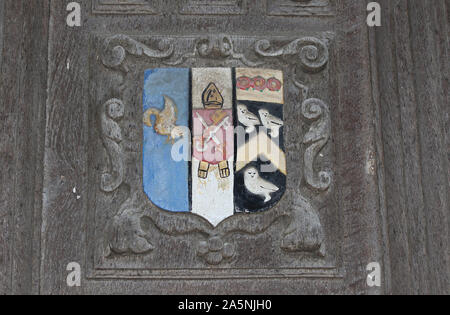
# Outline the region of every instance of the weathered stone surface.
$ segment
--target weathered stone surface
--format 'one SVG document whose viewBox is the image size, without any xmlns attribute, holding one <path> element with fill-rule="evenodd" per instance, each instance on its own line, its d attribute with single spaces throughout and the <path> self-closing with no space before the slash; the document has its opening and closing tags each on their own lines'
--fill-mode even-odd
<svg viewBox="0 0 450 315">
<path fill-rule="evenodd" d="M 382 28 L 367 30 L 365 1 L 340 0 L 288 1 L 212 1 L 208 6 L 201 1 L 187 1 L 185 6 L 178 1 L 122 1 L 82 0 L 83 24 L 81 28 L 65 27 L 66 10 L 64 1 L 3 0 L 0 4 L 0 110 L 2 137 L 0 149 L 2 188 L 0 195 L 0 293 L 80 294 L 101 293 L 261 293 L 342 293 L 353 294 L 406 293 L 449 293 L 450 262 L 449 253 L 449 158 L 450 136 L 448 103 L 448 2 L 414 0 L 380 1 L 383 9 Z M 233 216 L 215 227 L 196 216 L 163 212 L 150 203 L 142 188 L 142 95 L 145 69 L 165 67 L 253 67 L 283 70 L 285 84 L 284 131 L 288 175 L 286 194 L 275 208 L 261 214 Z M 366 264 L 377 260 L 383 267 L 382 288 L 368 288 Z M 66 287 L 66 265 L 71 262 L 81 263 L 83 276 L 81 288 Z M 108 120 L 102 124 L 102 112 Z"/>
</svg>

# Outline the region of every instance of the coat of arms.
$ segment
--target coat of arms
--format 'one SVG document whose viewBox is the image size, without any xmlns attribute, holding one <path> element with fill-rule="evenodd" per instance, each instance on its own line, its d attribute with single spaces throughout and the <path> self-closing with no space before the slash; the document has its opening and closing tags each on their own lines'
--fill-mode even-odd
<svg viewBox="0 0 450 315">
<path fill-rule="evenodd" d="M 280 200 L 286 190 L 286 163 L 283 134 L 283 106 L 284 102 L 283 73 L 276 70 L 241 68 L 204 68 L 182 69 L 159 68 L 146 70 L 143 100 L 143 122 L 144 134 L 143 157 L 143 175 L 144 191 L 154 204 L 164 210 L 176 212 L 189 212 L 202 216 L 214 225 L 237 213 L 252 213 L 268 210 Z"/>
</svg>

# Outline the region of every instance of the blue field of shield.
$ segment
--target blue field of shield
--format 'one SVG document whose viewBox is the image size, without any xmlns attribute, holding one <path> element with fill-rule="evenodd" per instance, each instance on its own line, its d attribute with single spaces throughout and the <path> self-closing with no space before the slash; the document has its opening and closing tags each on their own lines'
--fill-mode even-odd
<svg viewBox="0 0 450 315">
<path fill-rule="evenodd" d="M 144 126 L 143 138 L 143 183 L 144 191 L 152 202 L 157 206 L 166 210 L 180 212 L 186 212 L 190 211 L 189 199 L 189 162 L 184 160 L 180 161 L 176 161 L 171 157 L 172 147 L 172 143 L 167 141 L 167 137 L 157 133 L 153 127 Z M 176 104 L 177 110 L 176 126 L 189 126 L 189 117 L 190 103 L 189 86 L 190 82 L 189 73 L 189 69 L 153 69 L 145 71 L 145 79 L 143 95 L 143 110 L 144 112 L 151 108 L 162 110 L 164 109 L 164 97 L 167 96 Z M 153 123 L 156 120 L 152 118 Z"/>
</svg>

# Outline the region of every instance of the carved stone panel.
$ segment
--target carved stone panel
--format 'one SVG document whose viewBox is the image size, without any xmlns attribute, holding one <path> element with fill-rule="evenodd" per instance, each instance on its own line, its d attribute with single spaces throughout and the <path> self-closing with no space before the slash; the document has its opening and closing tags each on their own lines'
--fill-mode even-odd
<svg viewBox="0 0 450 315">
<path fill-rule="evenodd" d="M 211 15 L 232 14 L 230 15 L 239 14 L 243 14 L 247 12 L 247 0 L 189 0 L 185 1 L 182 1 L 180 11 L 181 14 L 200 14 Z"/>
<path fill-rule="evenodd" d="M 157 14 L 157 5 L 156 7 L 157 0 L 96 0 L 92 0 L 93 6 L 93 13 L 98 14 Z"/>
<path fill-rule="evenodd" d="M 299 16 L 313 16 L 334 15 L 334 6 L 335 0 L 272 0 L 267 0 L 267 9 L 269 15 L 275 15 L 288 16 L 292 15 Z"/>
<path fill-rule="evenodd" d="M 332 87 L 334 34 L 326 32 L 270 39 L 258 36 L 150 36 L 96 35 L 92 36 L 91 73 L 91 99 L 88 111 L 90 118 L 89 159 L 88 237 L 89 279 L 118 277 L 170 279 L 259 278 L 294 277 L 313 277 L 342 278 L 340 245 L 332 235 L 341 235 L 340 208 L 334 189 L 335 152 L 332 140 L 332 112 L 335 104 L 329 104 L 335 92 Z M 192 213 L 173 213 L 162 210 L 152 204 L 143 191 L 142 168 L 142 99 L 145 69 L 162 67 L 257 67 L 282 70 L 285 74 L 285 137 L 288 170 L 286 194 L 273 209 L 251 215 L 237 214 L 214 226 L 204 219 Z"/>
</svg>

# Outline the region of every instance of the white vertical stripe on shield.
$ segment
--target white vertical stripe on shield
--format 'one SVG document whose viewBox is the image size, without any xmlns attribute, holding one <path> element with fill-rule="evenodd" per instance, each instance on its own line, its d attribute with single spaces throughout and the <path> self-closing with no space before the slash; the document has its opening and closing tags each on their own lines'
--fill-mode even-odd
<svg viewBox="0 0 450 315">
<path fill-rule="evenodd" d="M 193 126 L 192 134 L 193 138 L 192 163 L 192 212 L 205 218 L 215 226 L 225 219 L 234 214 L 234 174 L 233 170 L 234 158 L 234 133 L 232 105 L 233 101 L 233 90 L 232 71 L 228 68 L 197 68 L 192 70 L 192 120 Z"/>
</svg>

